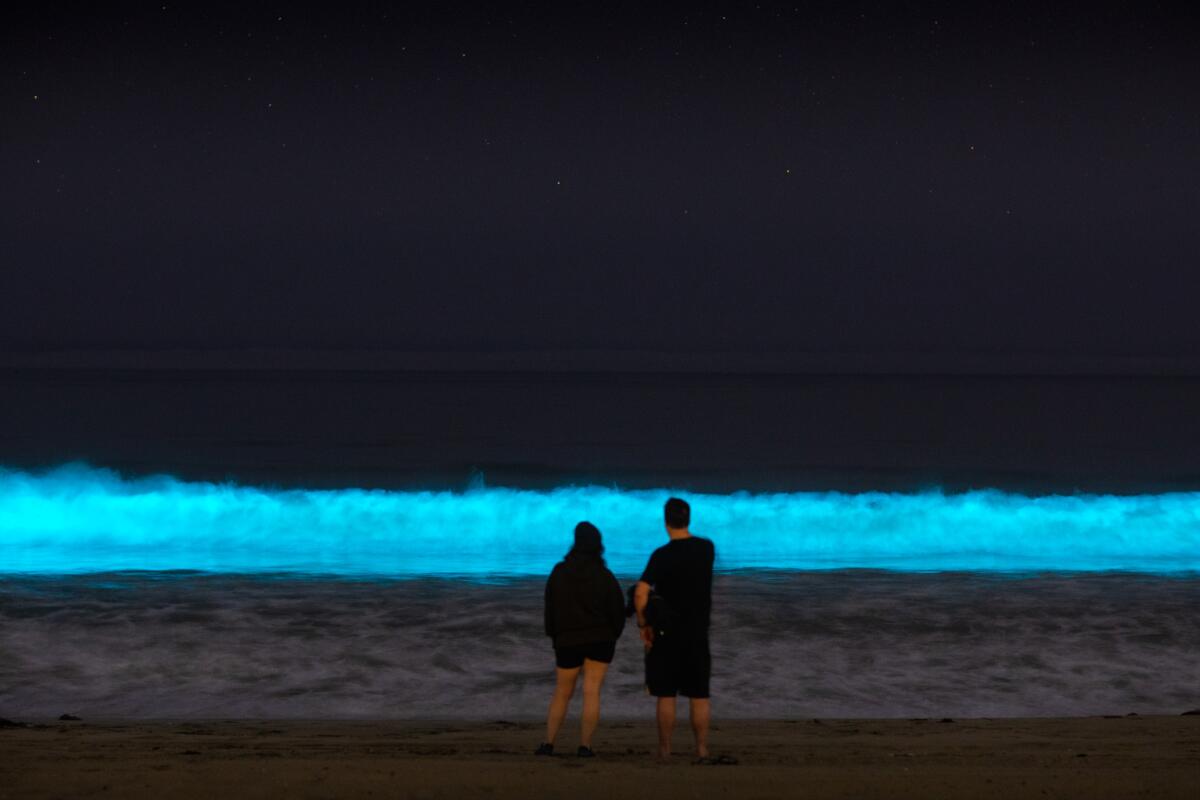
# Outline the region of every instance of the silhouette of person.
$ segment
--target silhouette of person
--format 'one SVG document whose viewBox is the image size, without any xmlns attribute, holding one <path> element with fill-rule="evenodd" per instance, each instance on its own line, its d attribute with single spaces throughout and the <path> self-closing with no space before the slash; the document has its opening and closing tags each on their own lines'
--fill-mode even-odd
<svg viewBox="0 0 1200 800">
<path fill-rule="evenodd" d="M 710 720 L 710 686 L 711 660 L 708 636 L 710 620 L 712 579 L 715 549 L 711 540 L 690 534 L 690 507 L 683 499 L 670 498 L 664 506 L 664 519 L 669 541 L 654 551 L 634 591 L 634 605 L 645 650 L 645 674 L 648 693 L 657 698 L 656 714 L 659 740 L 658 757 L 665 758 L 671 755 L 671 738 L 675 723 L 677 694 L 688 697 L 690 718 L 698 759 L 709 759 L 707 739 Z"/>
<path fill-rule="evenodd" d="M 537 755 L 552 755 L 555 739 L 563 721 L 581 671 L 583 675 L 583 703 L 580 744 L 577 753 L 581 757 L 592 757 L 591 740 L 599 720 L 601 687 L 615 651 L 615 645 L 625 625 L 625 600 L 618 581 L 604 563 L 601 532 L 590 522 L 584 521 L 575 526 L 573 547 L 555 567 L 547 580 L 545 591 L 545 633 L 553 639 L 556 667 L 556 686 L 548 710 L 545 741 L 535 750 Z"/>
</svg>

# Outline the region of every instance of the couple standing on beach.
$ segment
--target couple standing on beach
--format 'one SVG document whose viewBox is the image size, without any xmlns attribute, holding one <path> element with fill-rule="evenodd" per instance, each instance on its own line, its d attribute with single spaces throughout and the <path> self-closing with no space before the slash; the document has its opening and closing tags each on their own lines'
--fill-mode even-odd
<svg viewBox="0 0 1200 800">
<path fill-rule="evenodd" d="M 594 756 L 590 743 L 599 719 L 600 691 L 628 613 L 635 613 L 645 653 L 645 681 L 648 693 L 657 698 L 658 752 L 660 759 L 671 755 L 671 736 L 674 728 L 677 695 L 688 697 L 697 758 L 709 759 L 707 740 L 710 716 L 709 685 L 711 662 L 708 640 L 714 549 L 712 541 L 690 534 L 690 507 L 685 501 L 671 497 L 663 507 L 668 543 L 654 550 L 642 575 L 632 591 L 632 611 L 628 612 L 620 585 L 605 565 L 600 531 L 589 522 L 580 522 L 575 529 L 573 547 L 551 573 L 545 589 L 545 630 L 554 642 L 557 682 L 547 717 L 546 739 L 535 753 L 550 756 L 578 679 L 583 674 L 583 705 L 579 757 Z"/>
</svg>

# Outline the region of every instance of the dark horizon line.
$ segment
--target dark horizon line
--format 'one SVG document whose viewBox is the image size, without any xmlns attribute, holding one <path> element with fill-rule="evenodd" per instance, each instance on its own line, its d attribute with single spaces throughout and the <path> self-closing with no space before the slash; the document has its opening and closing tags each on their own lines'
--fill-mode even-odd
<svg viewBox="0 0 1200 800">
<path fill-rule="evenodd" d="M 1126 355 L 1037 352 L 801 352 L 734 350 L 712 352 L 589 348 L 563 349 L 445 350 L 368 347 L 350 348 L 49 348 L 0 351 L 0 371 L 108 370 L 117 371 L 211 371 L 485 373 L 650 373 L 687 374 L 924 376 L 1085 377 L 1200 377 L 1200 356 L 1153 354 Z"/>
</svg>

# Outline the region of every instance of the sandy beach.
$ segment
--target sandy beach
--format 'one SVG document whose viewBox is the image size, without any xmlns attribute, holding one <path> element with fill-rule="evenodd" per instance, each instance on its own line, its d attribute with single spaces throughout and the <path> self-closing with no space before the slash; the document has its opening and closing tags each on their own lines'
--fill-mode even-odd
<svg viewBox="0 0 1200 800">
<path fill-rule="evenodd" d="M 599 755 L 591 761 L 574 757 L 574 726 L 557 743 L 564 756 L 537 759 L 530 754 L 542 735 L 539 722 L 337 721 L 25 721 L 0 727 L 0 798 L 144 797 L 149 798 L 528 797 L 801 797 L 812 798 L 1049 797 L 1058 798 L 1193 797 L 1200 780 L 1200 716 L 1148 717 L 1130 716 L 1068 719 L 1015 719 L 813 720 L 717 722 L 712 735 L 713 753 L 735 757 L 736 765 L 695 765 L 683 751 L 664 764 L 653 757 L 654 732 L 651 720 L 604 721 L 594 744 Z M 686 746 L 690 731 L 677 730 L 677 748 Z"/>
</svg>

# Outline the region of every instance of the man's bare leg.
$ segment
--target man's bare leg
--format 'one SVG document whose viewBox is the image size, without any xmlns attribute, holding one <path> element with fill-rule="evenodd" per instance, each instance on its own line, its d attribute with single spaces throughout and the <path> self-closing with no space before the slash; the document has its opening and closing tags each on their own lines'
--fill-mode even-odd
<svg viewBox="0 0 1200 800">
<path fill-rule="evenodd" d="M 600 708 L 600 691 L 609 664 L 585 658 L 583 666 L 583 702 L 581 726 L 581 745 L 590 748 L 592 736 L 598 724 Z"/>
<path fill-rule="evenodd" d="M 668 758 L 671 754 L 671 739 L 675 723 L 676 707 L 676 697 L 658 697 L 657 702 L 657 717 L 659 741 L 659 758 Z"/>
<path fill-rule="evenodd" d="M 709 698 L 700 699 L 692 698 L 690 702 L 690 719 L 695 741 L 697 758 L 705 758 L 709 756 L 708 743 L 708 734 L 711 711 Z"/>
<path fill-rule="evenodd" d="M 579 667 L 571 669 L 556 668 L 556 687 L 550 703 L 547 719 L 546 738 L 546 743 L 553 744 L 566 714 L 575 686 L 580 669 Z"/>
</svg>

